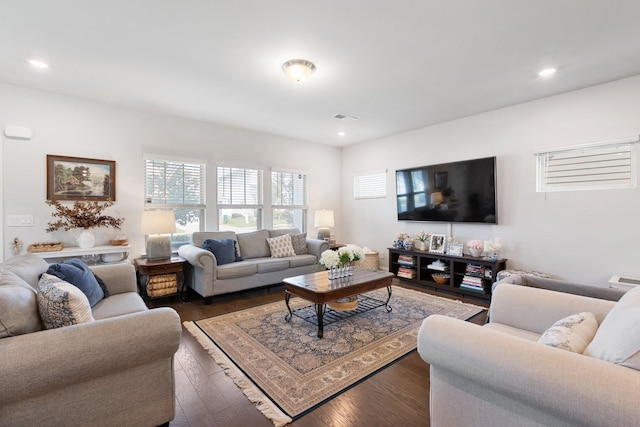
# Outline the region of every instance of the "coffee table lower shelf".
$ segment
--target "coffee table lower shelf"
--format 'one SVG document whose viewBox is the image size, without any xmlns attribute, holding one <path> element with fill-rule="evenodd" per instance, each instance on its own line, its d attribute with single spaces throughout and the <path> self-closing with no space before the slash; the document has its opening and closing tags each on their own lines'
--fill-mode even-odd
<svg viewBox="0 0 640 427">
<path fill-rule="evenodd" d="M 287 308 L 290 312 L 284 317 L 288 323 L 294 315 L 318 327 L 318 337 L 322 339 L 324 326 L 340 321 L 371 310 L 380 307 L 384 306 L 387 312 L 391 312 L 392 308 L 389 304 L 392 292 L 391 286 L 387 286 L 388 296 L 386 301 L 381 300 L 362 294 L 357 296 L 358 300 L 358 305 L 355 309 L 346 311 L 336 310 L 326 307 L 326 304 L 312 304 L 292 310 L 289 304 L 291 293 L 285 291 L 285 299 Z"/>
</svg>

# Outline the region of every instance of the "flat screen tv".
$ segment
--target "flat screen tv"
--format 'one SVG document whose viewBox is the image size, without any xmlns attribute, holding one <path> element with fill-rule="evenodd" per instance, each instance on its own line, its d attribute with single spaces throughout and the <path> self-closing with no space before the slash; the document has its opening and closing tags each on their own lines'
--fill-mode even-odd
<svg viewBox="0 0 640 427">
<path fill-rule="evenodd" d="M 397 220 L 416 221 L 431 221 L 457 223 L 480 223 L 497 224 L 496 157 L 484 158 L 418 167 L 396 171 Z"/>
</svg>

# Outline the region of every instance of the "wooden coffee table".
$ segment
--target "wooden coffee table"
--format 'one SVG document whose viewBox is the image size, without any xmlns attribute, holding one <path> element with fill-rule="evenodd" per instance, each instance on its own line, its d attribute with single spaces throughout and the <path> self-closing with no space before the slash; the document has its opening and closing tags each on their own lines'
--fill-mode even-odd
<svg viewBox="0 0 640 427">
<path fill-rule="evenodd" d="M 293 313 L 289 304 L 290 296 L 294 294 L 314 304 L 318 327 L 318 337 L 323 338 L 323 320 L 327 303 L 343 298 L 354 296 L 367 292 L 386 287 L 388 291 L 388 299 L 378 306 L 384 305 L 388 313 L 393 309 L 388 305 L 392 292 L 391 286 L 393 274 L 388 272 L 355 268 L 353 274 L 354 275 L 338 279 L 328 280 L 328 270 L 284 279 L 285 287 L 285 301 L 289 313 L 284 317 L 287 322 L 291 320 Z"/>
</svg>

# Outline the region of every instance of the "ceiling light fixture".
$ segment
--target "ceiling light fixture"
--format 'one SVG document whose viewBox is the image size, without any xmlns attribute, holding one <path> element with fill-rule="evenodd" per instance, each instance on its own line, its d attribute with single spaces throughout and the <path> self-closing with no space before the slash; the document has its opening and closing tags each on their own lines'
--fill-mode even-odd
<svg viewBox="0 0 640 427">
<path fill-rule="evenodd" d="M 49 68 L 49 65 L 41 60 L 31 59 L 27 61 L 34 67 L 44 69 Z"/>
<path fill-rule="evenodd" d="M 345 136 L 346 134 L 347 133 L 343 131 L 339 131 L 338 134 L 338 136 Z"/>
<path fill-rule="evenodd" d="M 282 68 L 286 75 L 292 80 L 299 82 L 308 78 L 314 73 L 316 69 L 315 65 L 311 62 L 306 60 L 300 59 L 294 59 L 285 62 L 282 66 Z"/>
<path fill-rule="evenodd" d="M 546 68 L 548 69 L 544 69 L 537 74 L 542 77 L 547 77 L 552 75 L 556 73 L 557 69 L 555 68 Z"/>
</svg>

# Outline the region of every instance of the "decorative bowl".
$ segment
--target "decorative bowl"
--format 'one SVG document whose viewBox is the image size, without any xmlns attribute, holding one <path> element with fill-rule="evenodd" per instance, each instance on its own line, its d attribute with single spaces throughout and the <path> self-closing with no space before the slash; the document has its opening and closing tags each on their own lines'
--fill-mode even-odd
<svg viewBox="0 0 640 427">
<path fill-rule="evenodd" d="M 469 251 L 471 255 L 475 257 L 479 257 L 482 255 L 483 249 L 477 249 L 469 248 Z"/>
<path fill-rule="evenodd" d="M 436 283 L 443 284 L 447 283 L 450 279 L 450 275 L 449 274 L 441 273 L 433 273 L 431 276 Z"/>
</svg>

